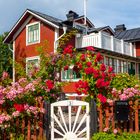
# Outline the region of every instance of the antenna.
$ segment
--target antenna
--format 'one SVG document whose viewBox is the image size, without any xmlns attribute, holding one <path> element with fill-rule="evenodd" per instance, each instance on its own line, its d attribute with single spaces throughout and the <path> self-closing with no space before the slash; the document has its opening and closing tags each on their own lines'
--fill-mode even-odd
<svg viewBox="0 0 140 140">
<path fill-rule="evenodd" d="M 87 0 L 84 0 L 84 25 L 86 25 L 86 21 L 87 13 Z"/>
</svg>

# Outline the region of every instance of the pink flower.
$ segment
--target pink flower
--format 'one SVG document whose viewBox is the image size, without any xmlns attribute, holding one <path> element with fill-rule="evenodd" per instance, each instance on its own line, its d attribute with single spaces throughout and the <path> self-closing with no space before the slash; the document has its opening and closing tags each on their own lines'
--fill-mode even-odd
<svg viewBox="0 0 140 140">
<path fill-rule="evenodd" d="M 7 72 L 4 71 L 2 75 L 2 80 L 6 79 L 7 77 L 8 79 L 8 75 L 9 76 Z"/>
<path fill-rule="evenodd" d="M 118 132 L 117 128 L 116 130 L 115 128 L 113 131 L 114 134 L 117 134 Z"/>
<path fill-rule="evenodd" d="M 12 113 L 13 118 L 14 117 L 18 117 L 20 114 L 20 112 L 18 111 L 16 111 Z"/>
<path fill-rule="evenodd" d="M 102 130 L 105 132 L 106 132 L 110 129 L 107 127 Z"/>
</svg>

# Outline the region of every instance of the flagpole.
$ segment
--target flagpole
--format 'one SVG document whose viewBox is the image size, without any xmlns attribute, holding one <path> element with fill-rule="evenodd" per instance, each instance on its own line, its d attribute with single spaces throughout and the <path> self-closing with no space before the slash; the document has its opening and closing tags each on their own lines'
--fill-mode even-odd
<svg viewBox="0 0 140 140">
<path fill-rule="evenodd" d="M 86 25 L 86 21 L 87 13 L 87 0 L 84 0 L 84 25 Z"/>
</svg>

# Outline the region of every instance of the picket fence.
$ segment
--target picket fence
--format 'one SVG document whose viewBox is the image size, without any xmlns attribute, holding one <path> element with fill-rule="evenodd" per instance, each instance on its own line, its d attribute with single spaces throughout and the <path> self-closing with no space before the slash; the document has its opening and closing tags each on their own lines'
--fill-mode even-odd
<svg viewBox="0 0 140 140">
<path fill-rule="evenodd" d="M 130 133 L 134 132 L 138 133 L 140 131 L 139 128 L 140 124 L 139 120 L 140 118 L 139 114 L 140 108 L 139 100 L 134 100 L 136 101 L 129 101 L 129 113 L 128 120 L 126 121 L 116 121 L 115 118 L 114 103 L 107 105 L 103 105 L 98 108 L 98 119 L 99 127 L 99 131 L 103 131 L 106 129 L 104 128 L 109 128 L 113 131 L 115 129 L 116 129 L 121 132 L 130 132 Z"/>
</svg>

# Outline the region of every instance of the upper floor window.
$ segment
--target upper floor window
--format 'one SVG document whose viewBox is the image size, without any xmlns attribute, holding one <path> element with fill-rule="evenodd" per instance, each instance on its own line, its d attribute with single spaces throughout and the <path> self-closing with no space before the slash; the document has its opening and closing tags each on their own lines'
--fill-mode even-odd
<svg viewBox="0 0 140 140">
<path fill-rule="evenodd" d="M 37 22 L 29 24 L 26 26 L 26 45 L 28 45 L 38 43 L 40 42 L 40 22 Z"/>
<path fill-rule="evenodd" d="M 30 57 L 26 58 L 26 73 L 29 74 L 32 72 L 33 72 L 39 68 L 40 58 L 39 56 L 34 56 L 36 57 Z"/>
</svg>

